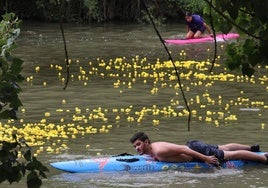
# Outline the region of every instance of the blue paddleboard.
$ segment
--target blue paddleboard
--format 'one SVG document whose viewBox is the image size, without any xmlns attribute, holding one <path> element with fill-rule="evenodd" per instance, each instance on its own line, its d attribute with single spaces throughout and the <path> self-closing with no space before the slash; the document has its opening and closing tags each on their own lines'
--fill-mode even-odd
<svg viewBox="0 0 268 188">
<path fill-rule="evenodd" d="M 57 169 L 68 172 L 75 173 L 84 173 L 115 172 L 119 172 L 142 173 L 146 173 L 163 171 L 170 170 L 184 171 L 199 170 L 208 170 L 216 167 L 213 165 L 207 164 L 203 162 L 162 162 L 153 160 L 150 156 L 146 155 L 129 155 L 125 156 L 115 156 L 99 157 L 86 159 L 57 162 L 51 163 L 51 166 Z M 220 166 L 220 168 L 225 168 L 239 169 L 245 166 L 251 165 L 249 166 L 264 165 L 261 163 L 251 161 L 237 160 L 231 160 L 223 162 Z M 259 154 L 263 156 L 264 152 L 257 152 Z"/>
</svg>

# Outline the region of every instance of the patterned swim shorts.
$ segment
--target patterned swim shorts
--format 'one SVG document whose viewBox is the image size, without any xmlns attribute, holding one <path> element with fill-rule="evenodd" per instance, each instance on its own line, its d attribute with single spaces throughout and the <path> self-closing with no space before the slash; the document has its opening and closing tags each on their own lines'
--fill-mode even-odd
<svg viewBox="0 0 268 188">
<path fill-rule="evenodd" d="M 223 150 L 219 150 L 218 147 L 218 145 L 214 145 L 203 143 L 202 141 L 196 140 L 191 140 L 186 143 L 186 144 L 189 148 L 193 150 L 208 156 L 212 156 L 213 155 L 219 159 L 220 160 L 224 160 L 224 154 Z"/>
</svg>

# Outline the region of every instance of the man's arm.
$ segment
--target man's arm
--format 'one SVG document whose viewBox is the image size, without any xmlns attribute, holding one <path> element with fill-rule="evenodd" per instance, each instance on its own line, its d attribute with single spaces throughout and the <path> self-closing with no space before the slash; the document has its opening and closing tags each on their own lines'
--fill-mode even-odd
<svg viewBox="0 0 268 188">
<path fill-rule="evenodd" d="M 192 161 L 193 159 L 194 158 L 199 159 L 205 162 L 210 164 L 214 164 L 218 165 L 219 164 L 218 159 L 214 156 L 207 156 L 195 151 L 184 145 L 180 145 L 169 143 L 162 143 L 161 145 L 155 146 L 154 147 L 154 151 L 153 155 L 157 160 L 164 161 Z"/>
<path fill-rule="evenodd" d="M 186 26 L 187 32 L 191 31 L 190 30 L 190 28 L 187 24 Z"/>
<path fill-rule="evenodd" d="M 214 156 L 207 156 L 193 150 L 186 146 L 185 146 L 183 150 L 185 151 L 183 153 L 185 154 L 201 160 L 209 164 L 214 164 L 218 165 L 219 163 L 218 159 Z"/>
<path fill-rule="evenodd" d="M 211 37 L 212 36 L 213 38 L 213 33 L 209 26 L 204 22 L 204 26 L 207 30 Z"/>
</svg>

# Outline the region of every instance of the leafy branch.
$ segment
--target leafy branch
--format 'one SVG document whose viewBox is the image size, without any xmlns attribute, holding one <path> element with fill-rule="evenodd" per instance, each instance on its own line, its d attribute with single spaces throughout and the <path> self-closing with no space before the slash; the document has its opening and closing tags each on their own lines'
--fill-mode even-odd
<svg viewBox="0 0 268 188">
<path fill-rule="evenodd" d="M 204 0 L 207 4 L 209 8 L 209 17 L 211 21 L 218 31 L 225 33 L 231 32 L 231 29 L 236 28 L 241 34 L 246 34 L 245 39 L 235 43 L 228 44 L 226 49 L 227 57 L 225 62 L 227 67 L 231 70 L 237 69 L 241 71 L 244 76 L 252 76 L 255 72 L 254 68 L 257 64 L 264 65 L 268 65 L 268 57 L 267 53 L 268 43 L 268 17 L 266 13 L 268 5 L 268 1 L 255 1 L 247 0 L 243 1 L 229 0 Z"/>
<path fill-rule="evenodd" d="M 212 1 L 206 0 L 204 0 L 209 6 L 223 18 L 234 26 L 236 27 L 243 32 L 248 35 L 256 39 L 262 40 L 263 39 L 259 36 L 257 36 L 249 32 L 238 24 L 223 13 L 223 12 L 216 8 L 217 7 L 213 5 Z M 234 7 L 232 8 L 236 8 L 238 7 Z M 252 14 L 253 13 L 249 14 L 252 15 Z M 247 11 L 242 11 L 245 12 Z"/>
<path fill-rule="evenodd" d="M 27 186 L 32 188 L 33 187 L 40 187 L 42 183 L 40 177 L 47 178 L 45 172 L 49 171 L 47 167 L 45 167 L 42 163 L 38 161 L 36 157 L 32 156 L 31 148 L 22 140 L 18 141 L 15 134 L 13 136 L 14 142 L 10 142 L 2 141 L 0 143 L 2 147 L 0 151 L 0 183 L 7 181 L 11 184 L 15 182 L 19 182 L 26 174 L 28 171 L 27 180 Z"/>
<path fill-rule="evenodd" d="M 20 33 L 20 25 L 21 21 L 13 13 L 2 15 L 3 19 L 0 23 L 0 47 L 1 51 L 0 56 L 0 119 L 17 119 L 17 110 L 22 104 L 18 96 L 21 89 L 18 83 L 23 81 L 24 79 L 21 74 L 23 61 L 20 59 L 12 56 L 11 52 L 16 46 L 15 41 L 18 37 Z M 7 181 L 11 184 L 14 182 L 19 182 L 27 173 L 27 187 L 41 187 L 42 182 L 40 178 L 46 178 L 45 174 L 48 170 L 37 158 L 32 155 L 31 148 L 22 140 L 17 140 L 16 134 L 13 134 L 11 143 L 4 140 L 0 140 L 0 183 Z"/>
</svg>

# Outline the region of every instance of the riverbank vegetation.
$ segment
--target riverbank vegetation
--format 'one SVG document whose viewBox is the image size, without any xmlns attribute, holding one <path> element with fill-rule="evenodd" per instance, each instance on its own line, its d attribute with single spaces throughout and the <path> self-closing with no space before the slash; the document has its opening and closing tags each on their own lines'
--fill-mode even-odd
<svg viewBox="0 0 268 188">
<path fill-rule="evenodd" d="M 15 12 L 21 19 L 26 20 L 49 21 L 47 22 L 56 21 L 60 21 L 62 15 L 64 18 L 65 22 L 85 23 L 94 22 L 121 21 L 128 21 L 136 22 L 143 19 L 145 16 L 143 0 L 90 0 L 49 0 L 51 1 L 43 0 L 30 0 L 23 2 L 19 0 L 6 1 L 0 1 L 0 7 L 3 7 L 1 14 L 5 12 Z M 155 17 L 160 18 L 178 19 L 177 13 L 181 14 L 186 10 L 191 10 L 195 12 L 201 13 L 205 3 L 197 0 L 155 0 L 153 1 L 146 1 Z M 183 16 L 179 19 L 183 20 Z"/>
</svg>

